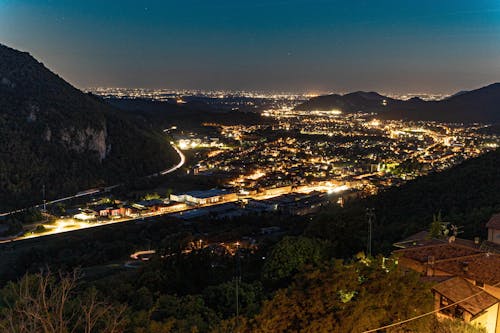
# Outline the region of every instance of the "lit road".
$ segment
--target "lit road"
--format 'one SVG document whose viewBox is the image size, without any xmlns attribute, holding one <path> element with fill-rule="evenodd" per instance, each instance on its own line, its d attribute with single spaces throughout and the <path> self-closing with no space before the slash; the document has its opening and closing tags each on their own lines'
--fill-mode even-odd
<svg viewBox="0 0 500 333">
<path fill-rule="evenodd" d="M 179 148 L 172 142 L 170 142 L 172 146 L 180 157 L 180 162 L 176 165 L 171 168 L 160 172 L 161 175 L 165 175 L 173 172 L 177 170 L 183 166 L 185 164 L 186 160 L 185 156 Z"/>
<path fill-rule="evenodd" d="M 52 223 L 41 223 L 45 229 L 43 232 L 28 232 L 23 235 L 16 236 L 0 240 L 0 244 L 46 236 L 70 232 L 90 228 L 98 227 L 112 224 L 128 222 L 145 222 L 151 218 L 178 213 L 203 208 L 220 205 L 232 202 L 237 202 L 240 198 L 235 198 L 197 206 L 190 206 L 186 204 L 180 204 L 173 207 L 167 211 L 159 212 L 151 212 L 135 217 L 123 217 L 106 221 L 83 221 L 72 218 L 66 218 L 58 219 Z M 268 194 L 257 194 L 246 197 L 257 200 L 263 200 L 279 196 L 283 194 L 296 193 L 308 193 L 315 190 L 331 193 L 339 193 L 348 189 L 347 185 L 337 186 L 329 186 L 320 185 L 316 186 L 304 186 L 296 191 L 286 191 L 278 193 Z"/>
<path fill-rule="evenodd" d="M 101 189 L 91 189 L 79 192 L 74 195 L 61 198 L 46 202 L 46 205 L 50 205 L 56 203 L 63 202 L 72 199 L 91 195 L 99 193 L 103 193 L 108 192 L 117 187 L 121 186 L 123 184 L 118 184 L 110 186 Z M 160 175 L 165 175 L 174 172 L 179 169 L 184 165 L 186 160 L 185 156 L 177 146 L 172 142 L 170 143 L 178 155 L 180 159 L 179 163 L 172 167 L 149 176 L 147 177 L 152 177 Z M 43 207 L 43 203 L 34 206 L 20 209 L 8 212 L 0 213 L 0 217 L 21 212 L 26 210 L 30 208 L 39 208 Z"/>
</svg>

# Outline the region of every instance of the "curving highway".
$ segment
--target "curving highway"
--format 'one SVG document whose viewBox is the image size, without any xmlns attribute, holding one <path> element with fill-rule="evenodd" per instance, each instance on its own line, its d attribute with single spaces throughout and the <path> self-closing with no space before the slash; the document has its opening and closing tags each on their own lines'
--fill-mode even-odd
<svg viewBox="0 0 500 333">
<path fill-rule="evenodd" d="M 176 165 L 171 168 L 165 170 L 160 172 L 161 175 L 165 175 L 169 173 L 171 173 L 177 170 L 182 167 L 185 163 L 186 159 L 185 156 L 179 148 L 172 142 L 170 142 L 172 146 L 180 157 L 180 162 Z"/>
</svg>

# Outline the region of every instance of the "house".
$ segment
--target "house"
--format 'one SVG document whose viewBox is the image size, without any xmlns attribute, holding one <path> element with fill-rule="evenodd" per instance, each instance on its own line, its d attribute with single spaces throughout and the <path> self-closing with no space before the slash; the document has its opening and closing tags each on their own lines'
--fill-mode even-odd
<svg viewBox="0 0 500 333">
<path fill-rule="evenodd" d="M 73 218 L 78 220 L 85 221 L 95 220 L 96 219 L 98 214 L 96 211 L 89 209 L 82 209 L 84 210 L 79 210 L 79 212 L 73 216 Z"/>
<path fill-rule="evenodd" d="M 167 206 L 163 200 L 159 199 L 150 199 L 148 200 L 144 200 L 139 202 L 135 204 L 136 207 L 140 207 L 145 210 L 151 212 L 156 212 L 160 210 L 160 206 L 161 207 Z"/>
<path fill-rule="evenodd" d="M 468 323 L 481 325 L 486 328 L 487 332 L 499 332 L 500 326 L 497 331 L 497 320 L 499 313 L 499 299 L 461 277 L 453 277 L 435 285 L 432 289 L 434 294 L 435 308 L 440 309 L 437 313 L 438 318 L 460 319 Z"/>
<path fill-rule="evenodd" d="M 487 223 L 486 226 L 488 229 L 488 241 L 496 244 L 500 244 L 500 214 L 494 214 Z"/>
<path fill-rule="evenodd" d="M 488 240 L 481 242 L 477 237 L 473 240 L 460 239 L 453 236 L 446 239 L 440 239 L 430 238 L 428 233 L 422 232 L 411 236 L 395 244 L 399 248 L 392 253 L 398 258 L 399 269 L 416 271 L 425 278 L 440 282 L 432 286 L 438 318 L 454 318 L 484 326 L 488 333 L 500 333 L 500 313 L 499 309 L 500 289 L 500 237 L 495 236 L 500 233 L 500 215 L 494 215 L 487 224 L 488 230 Z"/>
<path fill-rule="evenodd" d="M 110 215 L 111 213 L 111 209 L 112 211 L 115 206 L 114 205 L 104 204 L 99 204 L 101 205 L 97 205 L 93 206 L 93 210 L 97 212 L 99 217 L 106 217 Z"/>
<path fill-rule="evenodd" d="M 438 319 L 447 317 L 461 320 L 474 324 L 480 324 L 486 328 L 488 333 L 500 333 L 499 311 L 500 285 L 500 255 L 484 252 L 476 248 L 451 243 L 442 243 L 411 247 L 394 251 L 397 257 L 400 269 L 406 269 L 418 272 L 426 279 L 442 281 L 433 286 L 432 291 L 435 298 L 435 309 L 439 310 L 437 314 Z"/>
<path fill-rule="evenodd" d="M 141 211 L 142 210 L 138 208 L 131 204 L 127 204 L 122 207 L 122 212 L 124 216 L 131 217 L 137 217 L 140 215 Z"/>
</svg>

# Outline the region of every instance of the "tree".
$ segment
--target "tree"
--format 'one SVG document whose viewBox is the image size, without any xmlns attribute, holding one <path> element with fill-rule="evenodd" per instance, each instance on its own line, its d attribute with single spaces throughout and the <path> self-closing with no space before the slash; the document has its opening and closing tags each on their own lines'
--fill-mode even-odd
<svg viewBox="0 0 500 333">
<path fill-rule="evenodd" d="M 433 332 L 438 333 L 453 333 L 457 332 L 464 333 L 487 333 L 487 330 L 483 327 L 476 325 L 469 324 L 459 320 L 445 319 L 435 323 L 436 324 Z"/>
<path fill-rule="evenodd" d="M 384 260 L 380 257 L 362 261 L 345 263 L 339 261 L 299 273 L 288 288 L 279 290 L 271 300 L 265 302 L 259 314 L 249 321 L 241 332 L 258 332 L 262 333 L 273 332 L 361 332 L 427 312 L 433 308 L 433 298 L 429 288 L 423 285 L 417 273 L 406 273 L 396 268 L 393 261 Z M 403 328 L 413 332 L 429 332 L 434 319 L 430 317 L 407 324 Z"/>
<path fill-rule="evenodd" d="M 306 264 L 317 264 L 326 259 L 328 247 L 328 242 L 305 237 L 300 237 L 286 237 L 274 246 L 263 267 L 262 273 L 265 280 L 276 282 L 289 278 Z"/>
<path fill-rule="evenodd" d="M 227 318 L 235 314 L 235 283 L 231 281 L 214 286 L 208 286 L 203 292 L 203 297 L 207 306 L 215 310 L 218 315 L 223 318 Z M 239 299 L 240 313 L 247 315 L 252 315 L 258 312 L 263 295 L 262 284 L 261 286 L 260 282 L 248 283 L 243 282 L 239 284 Z"/>
<path fill-rule="evenodd" d="M 158 193 L 154 192 L 155 193 L 149 193 L 144 196 L 143 199 L 144 200 L 160 199 L 160 195 Z"/>
<path fill-rule="evenodd" d="M 87 333 L 101 332 L 106 333 L 116 333 L 123 332 L 125 323 L 124 313 L 127 307 L 120 305 L 116 306 L 100 300 L 95 289 L 89 289 L 80 294 L 76 293 L 78 285 L 78 271 L 68 274 L 60 274 L 56 276 L 49 272 L 44 274 L 26 275 L 17 283 L 10 283 L 0 292 L 0 326 L 2 332 L 29 333 L 35 332 L 52 333 L 82 332 Z"/>
<path fill-rule="evenodd" d="M 430 238 L 443 238 L 443 228 L 442 223 L 441 212 L 439 212 L 437 216 L 433 214 L 433 221 L 430 226 L 429 235 Z"/>
</svg>

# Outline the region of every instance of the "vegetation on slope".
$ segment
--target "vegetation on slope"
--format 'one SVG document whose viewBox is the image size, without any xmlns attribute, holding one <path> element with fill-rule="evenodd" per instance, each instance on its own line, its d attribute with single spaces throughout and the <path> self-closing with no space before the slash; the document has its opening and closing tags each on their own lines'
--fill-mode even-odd
<svg viewBox="0 0 500 333">
<path fill-rule="evenodd" d="M 46 198 L 52 198 L 106 184 L 122 182 L 130 177 L 144 176 L 166 168 L 176 162 L 177 156 L 162 133 L 143 118 L 114 109 L 94 96 L 85 94 L 75 88 L 47 69 L 28 54 L 0 45 L 0 211 L 42 202 L 42 186 L 46 185 Z"/>
</svg>

